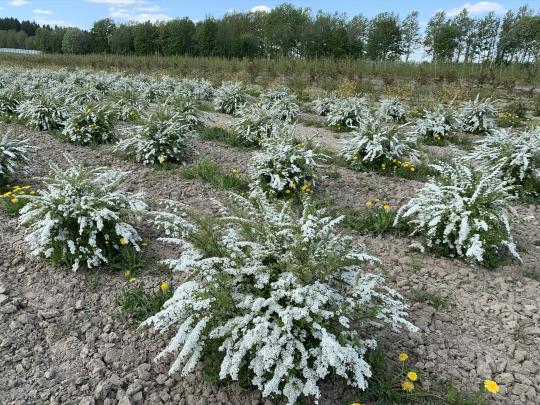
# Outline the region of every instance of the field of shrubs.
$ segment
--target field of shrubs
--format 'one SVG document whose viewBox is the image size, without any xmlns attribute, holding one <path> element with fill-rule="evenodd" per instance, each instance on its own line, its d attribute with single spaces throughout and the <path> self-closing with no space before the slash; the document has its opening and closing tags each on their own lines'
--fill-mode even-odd
<svg viewBox="0 0 540 405">
<path fill-rule="evenodd" d="M 0 342 L 0 403 L 151 404 L 534 404 L 540 402 L 540 266 L 540 124 L 533 103 L 482 97 L 410 104 L 398 95 L 359 94 L 347 95 L 319 91 L 308 99 L 281 85 L 263 87 L 248 83 L 76 70 L 0 67 Z"/>
</svg>

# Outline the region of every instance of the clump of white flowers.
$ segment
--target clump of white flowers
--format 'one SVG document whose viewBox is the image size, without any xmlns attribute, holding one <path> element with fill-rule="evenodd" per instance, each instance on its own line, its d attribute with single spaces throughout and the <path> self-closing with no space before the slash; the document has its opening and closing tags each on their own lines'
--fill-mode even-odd
<svg viewBox="0 0 540 405">
<path fill-rule="evenodd" d="M 189 125 L 185 123 L 182 114 L 178 113 L 173 113 L 167 110 L 158 110 L 145 116 L 142 124 L 128 129 L 129 134 L 116 145 L 115 150 L 129 154 L 136 161 L 145 164 L 162 164 L 167 161 L 178 162 L 184 162 L 192 151 L 192 143 L 197 134 Z"/>
<path fill-rule="evenodd" d="M 177 91 L 184 96 L 188 98 L 193 98 L 199 101 L 208 100 L 212 97 L 214 93 L 214 89 L 212 83 L 205 79 L 196 78 L 194 79 L 184 79 L 179 83 Z"/>
<path fill-rule="evenodd" d="M 418 152 L 416 148 L 414 139 L 408 135 L 399 130 L 402 128 L 394 124 L 386 123 L 373 116 L 369 116 L 360 121 L 353 134 L 352 138 L 346 141 L 341 151 L 343 158 L 353 166 L 365 166 L 377 168 L 381 168 L 383 171 L 390 168 L 393 163 L 405 161 L 409 158 L 412 163 L 418 161 Z"/>
<path fill-rule="evenodd" d="M 386 286 L 382 276 L 365 271 L 366 264 L 379 262 L 349 237 L 339 233 L 337 226 L 343 218 L 331 218 L 306 200 L 300 214 L 290 203 L 271 202 L 260 192 L 253 192 L 249 198 L 233 195 L 230 211 L 223 208 L 225 216 L 208 225 L 211 220 L 178 203 L 168 203 L 169 211 L 155 214 L 155 223 L 170 236 L 164 240 L 178 246 L 178 256 L 164 262 L 174 271 L 184 273 L 186 281 L 175 289 L 174 294 L 158 313 L 146 320 L 143 325 L 153 325 L 158 331 L 169 332 L 173 327 L 177 332 L 165 349 L 158 355 L 158 359 L 175 356 L 169 373 L 179 372 L 184 376 L 192 372 L 200 361 L 205 361 L 207 356 L 221 359 L 219 378 L 237 380 L 241 371 L 264 396 L 284 396 L 289 404 L 295 404 L 301 396 L 311 397 L 316 403 L 320 395 L 318 384 L 332 375 L 341 376 L 350 386 L 365 389 L 372 374 L 365 357 L 367 351 L 376 347 L 376 328 L 389 327 L 397 331 L 403 328 L 413 332 L 417 329 L 407 320 L 406 307 L 400 294 Z"/>
<path fill-rule="evenodd" d="M 90 103 L 80 106 L 74 106 L 70 111 L 67 118 L 64 123 L 62 134 L 71 142 L 81 145 L 99 144 L 111 142 L 115 139 L 113 120 L 115 116 L 115 111 L 107 104 L 95 103 Z"/>
<path fill-rule="evenodd" d="M 409 202 L 398 210 L 394 224 L 405 221 L 412 229 L 411 235 L 418 235 L 421 239 L 420 247 L 437 248 L 447 254 L 455 254 L 468 260 L 494 267 L 506 254 L 519 258 L 511 233 L 509 214 L 516 214 L 509 204 L 512 198 L 509 192 L 512 188 L 507 181 L 501 178 L 501 174 L 496 167 L 488 173 L 481 171 L 475 171 L 468 166 L 458 162 L 451 164 L 433 165 L 440 173 L 439 177 L 425 185 Z"/>
<path fill-rule="evenodd" d="M 494 127 L 494 116 L 497 112 L 497 109 L 490 98 L 480 99 L 478 94 L 475 99 L 463 103 L 458 112 L 459 119 L 461 123 L 461 128 L 464 132 L 473 133 L 486 133 Z"/>
<path fill-rule="evenodd" d="M 378 110 L 377 114 L 381 119 L 385 121 L 390 122 L 402 123 L 406 121 L 406 114 L 407 108 L 403 103 L 396 99 L 382 99 Z"/>
<path fill-rule="evenodd" d="M 330 96 L 326 97 L 322 97 L 318 98 L 311 103 L 312 108 L 315 113 L 322 116 L 326 116 L 330 111 L 334 102 L 335 102 L 337 98 L 335 94 L 331 94 Z"/>
<path fill-rule="evenodd" d="M 2 88 L 0 91 L 0 119 L 5 117 L 9 117 L 16 114 L 17 107 L 23 98 L 22 94 L 14 88 Z"/>
<path fill-rule="evenodd" d="M 195 129 L 200 128 L 203 124 L 198 107 L 198 103 L 191 98 L 189 98 L 182 94 L 178 95 L 172 95 L 168 97 L 165 101 L 166 108 L 170 110 L 173 113 L 178 113 L 178 116 L 181 120 L 181 124 L 189 126 L 190 129 Z"/>
<path fill-rule="evenodd" d="M 113 103 L 113 108 L 116 113 L 116 119 L 120 121 L 127 121 L 134 120 L 140 117 L 141 114 L 146 107 L 146 103 L 145 103 L 143 98 L 133 92 L 127 91 L 115 94 L 110 98 Z"/>
<path fill-rule="evenodd" d="M 30 154 L 35 148 L 31 145 L 27 139 L 19 137 L 12 137 L 5 134 L 0 137 L 0 185 L 7 183 L 10 177 L 29 162 Z"/>
<path fill-rule="evenodd" d="M 278 197 L 294 195 L 298 193 L 310 193 L 317 182 L 316 171 L 317 167 L 316 158 L 322 158 L 312 150 L 306 147 L 305 142 L 300 142 L 294 138 L 294 132 L 292 128 L 284 128 L 277 131 L 270 137 L 263 141 L 262 150 L 256 153 L 249 168 L 249 172 L 252 188 L 260 188 L 270 195 Z"/>
<path fill-rule="evenodd" d="M 466 160 L 473 160 L 477 161 L 481 169 L 489 173 L 498 167 L 505 178 L 515 185 L 523 185 L 528 182 L 535 183 L 537 178 L 540 177 L 538 173 L 539 168 L 535 166 L 540 160 L 540 127 L 536 127 L 519 133 L 514 133 L 504 129 L 496 130 L 491 134 L 477 142 L 477 146 L 471 153 L 466 156 Z M 540 193 L 539 189 L 536 193 Z"/>
<path fill-rule="evenodd" d="M 354 128 L 359 125 L 362 120 L 369 114 L 369 105 L 367 101 L 364 97 L 354 96 L 355 97 L 339 98 L 335 99 L 329 106 L 329 109 L 326 114 L 327 120 L 327 124 L 330 126 Z"/>
<path fill-rule="evenodd" d="M 37 130 L 46 131 L 58 129 L 62 127 L 64 122 L 67 117 L 67 110 L 64 104 L 64 102 L 57 97 L 50 94 L 42 94 L 30 99 L 22 101 L 17 107 L 17 111 L 19 118 L 26 120 L 31 127 Z"/>
<path fill-rule="evenodd" d="M 424 116 L 417 121 L 415 129 L 415 135 L 426 141 L 430 141 L 441 142 L 447 139 L 454 129 L 458 128 L 460 125 L 456 115 L 453 110 L 439 106 L 433 111 L 424 111 Z"/>
<path fill-rule="evenodd" d="M 263 108 L 271 110 L 282 120 L 288 123 L 292 123 L 300 113 L 300 108 L 297 102 L 297 97 L 286 89 L 272 89 L 261 94 L 261 99 L 260 104 Z"/>
<path fill-rule="evenodd" d="M 259 145 L 274 132 L 284 125 L 283 122 L 278 119 L 277 112 L 272 109 L 263 108 L 259 105 L 246 104 L 237 111 L 237 116 L 232 123 L 232 127 L 234 131 L 244 144 L 249 145 Z"/>
<path fill-rule="evenodd" d="M 42 179 L 45 187 L 34 196 L 24 196 L 29 202 L 21 209 L 19 221 L 21 225 L 28 227 L 25 239 L 30 245 L 33 254 L 42 256 L 70 266 L 75 270 L 82 266 L 95 267 L 109 263 L 112 258 L 120 254 L 121 249 L 132 249 L 139 251 L 140 236 L 132 225 L 127 221 L 138 218 L 146 208 L 142 194 L 125 193 L 118 188 L 124 178 L 122 174 L 107 168 L 87 168 L 66 155 L 69 167 L 65 169 L 51 163 L 52 176 Z"/>
<path fill-rule="evenodd" d="M 236 82 L 225 82 L 215 91 L 213 103 L 216 110 L 222 112 L 229 114 L 233 114 L 238 108 L 246 102 L 246 97 L 242 83 Z"/>
</svg>

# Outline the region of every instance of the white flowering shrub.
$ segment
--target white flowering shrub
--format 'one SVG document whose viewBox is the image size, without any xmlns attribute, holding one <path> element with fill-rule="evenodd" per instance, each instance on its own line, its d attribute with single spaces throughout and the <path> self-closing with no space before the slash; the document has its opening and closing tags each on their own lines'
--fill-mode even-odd
<svg viewBox="0 0 540 405">
<path fill-rule="evenodd" d="M 246 97 L 242 83 L 236 82 L 225 82 L 215 91 L 213 103 L 216 110 L 222 112 L 229 114 L 233 114 L 238 108 L 246 102 Z"/>
<path fill-rule="evenodd" d="M 246 104 L 237 111 L 237 116 L 232 123 L 232 127 L 235 133 L 245 145 L 259 145 L 274 132 L 283 126 L 283 122 L 279 120 L 278 113 L 272 109 L 263 108 L 259 105 Z"/>
<path fill-rule="evenodd" d="M 26 121 L 34 129 L 42 131 L 48 131 L 62 128 L 64 122 L 67 117 L 67 110 L 62 100 L 52 95 L 42 94 L 31 99 L 22 101 L 17 108 L 17 113 L 20 118 Z"/>
<path fill-rule="evenodd" d="M 372 372 L 364 357 L 367 351 L 376 347 L 375 329 L 382 328 L 417 330 L 407 319 L 406 306 L 398 293 L 385 285 L 382 276 L 365 272 L 365 264 L 379 261 L 356 244 L 351 237 L 338 233 L 337 226 L 343 218 L 330 218 L 306 201 L 300 214 L 288 203 L 276 202 L 274 206 L 259 192 L 253 192 L 249 198 L 233 196 L 232 209 L 209 227 L 207 218 L 178 203 L 169 203 L 170 211 L 155 214 L 155 223 L 171 236 L 165 240 L 181 248 L 178 256 L 164 262 L 174 271 L 185 273 L 186 278 L 159 312 L 142 323 L 165 332 L 174 328 L 177 332 L 165 349 L 158 355 L 158 359 L 175 355 L 169 373 L 179 372 L 184 376 L 192 372 L 200 361 L 218 357 L 221 363 L 219 378 L 237 380 L 240 373 L 247 374 L 252 384 L 262 391 L 263 396 L 284 396 L 289 404 L 295 404 L 302 395 L 319 399 L 319 382 L 333 374 L 342 377 L 352 386 L 365 389 Z"/>
<path fill-rule="evenodd" d="M 113 120 L 115 117 L 115 111 L 107 104 L 95 104 L 89 103 L 82 106 L 75 106 L 69 111 L 68 118 L 65 120 L 62 134 L 71 142 L 81 145 L 99 144 L 111 142 L 115 140 Z"/>
<path fill-rule="evenodd" d="M 166 110 L 158 110 L 145 116 L 142 125 L 127 129 L 130 133 L 115 146 L 115 150 L 125 153 L 134 158 L 135 161 L 145 164 L 162 164 L 167 161 L 178 162 L 184 162 L 192 151 L 192 143 L 197 134 L 187 124 L 183 123 L 183 119 L 180 113 L 175 114 Z"/>
<path fill-rule="evenodd" d="M 177 113 L 180 120 L 181 118 L 181 124 L 189 126 L 190 129 L 197 129 L 203 126 L 203 122 L 200 115 L 197 102 L 190 98 L 188 98 L 184 95 L 170 95 L 165 101 L 165 105 L 167 109 L 171 110 L 172 114 Z"/>
<path fill-rule="evenodd" d="M 73 104 L 80 105 L 82 106 L 86 104 L 96 104 L 102 101 L 105 95 L 94 87 L 84 87 L 82 88 L 74 89 L 69 92 L 66 97 L 66 104 Z"/>
<path fill-rule="evenodd" d="M 497 109 L 490 98 L 480 99 L 478 94 L 475 99 L 463 103 L 458 112 L 459 119 L 461 123 L 463 131 L 469 133 L 486 133 L 494 127 L 494 117 L 497 112 Z"/>
<path fill-rule="evenodd" d="M 120 121 L 130 121 L 138 119 L 141 115 L 143 111 L 147 108 L 146 104 L 143 98 L 138 95 L 130 91 L 127 91 L 115 94 L 111 97 L 112 107 L 114 109 L 116 116 L 115 118 Z"/>
<path fill-rule="evenodd" d="M 442 142 L 448 138 L 448 137 L 455 129 L 461 127 L 455 113 L 450 109 L 444 108 L 443 106 L 439 106 L 433 111 L 425 111 L 424 116 L 417 121 L 414 132 L 417 137 L 425 141 L 432 142 Z"/>
<path fill-rule="evenodd" d="M 177 91 L 182 95 L 188 98 L 191 98 L 200 101 L 207 100 L 211 99 L 215 91 L 211 82 L 205 79 L 194 78 L 196 79 L 184 79 L 179 83 Z"/>
<path fill-rule="evenodd" d="M 301 112 L 299 105 L 297 103 L 297 97 L 285 89 L 272 89 L 274 90 L 269 90 L 261 94 L 260 104 L 263 108 L 271 110 L 282 120 L 288 123 L 292 123 Z"/>
<path fill-rule="evenodd" d="M 314 112 L 319 115 L 324 116 L 326 116 L 330 111 L 334 102 L 335 102 L 337 98 L 335 94 L 332 94 L 328 97 L 317 98 L 316 100 L 312 101 L 311 106 Z"/>
<path fill-rule="evenodd" d="M 494 170 L 494 168 L 499 168 L 504 177 L 509 180 L 512 184 L 524 186 L 531 185 L 538 187 L 538 180 L 540 167 L 536 167 L 540 160 L 540 127 L 536 127 L 519 133 L 514 133 L 504 129 L 495 130 L 478 142 L 476 148 L 466 156 L 466 160 L 475 160 L 479 165 L 482 170 L 488 173 Z M 540 190 L 536 189 L 536 194 L 540 193 Z"/>
<path fill-rule="evenodd" d="M 25 239 L 30 245 L 33 253 L 70 266 L 75 270 L 82 266 L 95 267 L 109 263 L 114 257 L 120 254 L 121 249 L 133 249 L 140 252 L 139 245 L 141 238 L 135 229 L 128 221 L 141 215 L 146 208 L 142 194 L 125 193 L 119 189 L 119 184 L 125 178 L 122 174 L 107 168 L 91 168 L 83 166 L 66 155 L 69 166 L 66 170 L 54 164 L 51 165 L 52 176 L 42 179 L 45 187 L 34 196 L 26 196 L 28 202 L 20 211 L 19 223 L 27 228 Z"/>
<path fill-rule="evenodd" d="M 392 167 L 396 167 L 396 163 L 404 161 L 409 165 L 408 158 L 413 163 L 418 161 L 418 153 L 414 139 L 400 131 L 400 127 L 394 124 L 386 123 L 373 116 L 368 116 L 359 122 L 358 126 L 353 133 L 351 139 L 345 141 L 344 146 L 341 151 L 342 157 L 352 166 L 362 167 L 362 166 L 380 169 L 384 171 L 388 170 Z M 414 169 L 414 165 L 409 167 Z"/>
<path fill-rule="evenodd" d="M 10 117 L 16 114 L 16 110 L 18 105 L 24 99 L 21 93 L 15 89 L 11 88 L 4 88 L 0 90 L 0 119 Z"/>
<path fill-rule="evenodd" d="M 406 121 L 406 115 L 407 107 L 403 103 L 396 99 L 382 99 L 378 110 L 377 114 L 381 119 L 385 121 L 390 122 L 402 123 Z"/>
<path fill-rule="evenodd" d="M 326 114 L 327 120 L 327 124 L 330 126 L 354 128 L 359 125 L 362 120 L 369 114 L 369 105 L 366 99 L 363 97 L 353 96 L 355 97 L 339 98 L 335 99 L 334 102 L 329 105 L 329 110 Z"/>
<path fill-rule="evenodd" d="M 255 154 L 249 168 L 249 172 L 252 188 L 259 188 L 265 191 L 268 195 L 277 197 L 292 196 L 301 193 L 310 193 L 317 182 L 316 170 L 318 166 L 316 162 L 316 158 L 323 158 L 310 149 L 306 148 L 305 144 L 294 139 L 294 131 L 288 127 L 278 131 L 262 142 L 263 149 Z"/>
<path fill-rule="evenodd" d="M 31 152 L 35 149 L 29 142 L 27 139 L 18 137 L 11 137 L 5 134 L 0 137 L 0 186 L 9 181 L 9 178 L 29 162 Z"/>
<path fill-rule="evenodd" d="M 509 204 L 512 198 L 509 193 L 511 187 L 507 181 L 502 178 L 496 167 L 488 173 L 473 170 L 468 166 L 457 162 L 453 164 L 442 164 L 433 166 L 440 172 L 440 176 L 427 184 L 405 205 L 398 210 L 395 223 L 406 222 L 412 230 L 411 235 L 418 235 L 421 239 L 420 247 L 424 246 L 440 250 L 446 254 L 459 256 L 471 261 L 495 267 L 506 254 L 519 258 L 511 233 L 509 214 L 516 214 Z"/>
</svg>

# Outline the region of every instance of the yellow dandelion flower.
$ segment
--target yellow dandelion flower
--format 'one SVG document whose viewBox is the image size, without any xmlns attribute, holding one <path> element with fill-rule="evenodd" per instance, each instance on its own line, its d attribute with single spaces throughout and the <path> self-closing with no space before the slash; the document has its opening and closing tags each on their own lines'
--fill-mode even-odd
<svg viewBox="0 0 540 405">
<path fill-rule="evenodd" d="M 310 188 L 310 184 L 309 183 L 305 183 L 301 186 L 301 190 L 304 191 L 308 190 Z"/>
<path fill-rule="evenodd" d="M 124 276 L 126 276 L 126 277 L 130 275 L 131 273 L 129 270 L 124 272 Z"/>
<path fill-rule="evenodd" d="M 411 371 L 407 373 L 407 378 L 411 381 L 416 381 L 417 379 L 417 373 L 413 371 Z"/>
<path fill-rule="evenodd" d="M 293 182 L 289 184 L 289 186 L 291 189 L 295 189 L 296 188 L 296 184 Z"/>
<path fill-rule="evenodd" d="M 406 353 L 402 352 L 400 353 L 399 354 L 399 361 L 403 362 L 407 361 L 409 357 L 408 356 Z"/>
<path fill-rule="evenodd" d="M 138 280 L 137 279 L 133 277 L 134 278 L 130 278 L 129 281 L 129 282 L 134 283 Z"/>
<path fill-rule="evenodd" d="M 374 204 L 373 203 L 372 201 L 368 201 L 366 204 L 367 207 L 370 207 Z"/>
<path fill-rule="evenodd" d="M 160 285 L 160 290 L 163 292 L 167 291 L 169 288 L 169 284 L 165 281 L 163 281 Z"/>
<path fill-rule="evenodd" d="M 495 381 L 491 380 L 485 380 L 484 383 L 484 387 L 488 392 L 493 393 L 497 393 L 500 391 L 500 387 L 499 386 Z"/>
<path fill-rule="evenodd" d="M 127 242 L 124 238 L 121 238 L 119 242 L 120 242 L 120 245 L 124 246 L 125 244 L 126 246 Z"/>
<path fill-rule="evenodd" d="M 386 211 L 387 210 L 390 208 L 390 205 L 388 204 L 384 204 L 383 207 Z"/>
<path fill-rule="evenodd" d="M 13 203 L 17 203 L 19 201 L 18 198 L 12 198 L 11 201 Z"/>
<path fill-rule="evenodd" d="M 415 167 L 411 167 L 410 170 L 410 171 L 414 172 L 416 170 Z"/>
<path fill-rule="evenodd" d="M 403 390 L 407 392 L 412 392 L 414 389 L 414 385 L 411 381 L 405 380 L 407 381 L 403 381 L 401 385 Z"/>
<path fill-rule="evenodd" d="M 287 194 L 291 193 L 291 190 L 290 189 L 286 189 L 285 192 Z"/>
</svg>

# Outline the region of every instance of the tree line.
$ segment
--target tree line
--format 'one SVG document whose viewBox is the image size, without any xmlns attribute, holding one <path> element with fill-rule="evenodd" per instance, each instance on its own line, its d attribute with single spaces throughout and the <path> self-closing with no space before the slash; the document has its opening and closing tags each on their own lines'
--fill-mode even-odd
<svg viewBox="0 0 540 405">
<path fill-rule="evenodd" d="M 452 17 L 441 11 L 433 16 L 422 34 L 417 10 L 402 18 L 393 12 L 382 12 L 370 20 L 361 14 L 348 19 L 344 13 L 311 12 L 310 8 L 299 8 L 289 4 L 282 4 L 267 12 L 228 13 L 221 19 L 208 18 L 197 22 L 184 18 L 155 23 L 150 22 L 117 24 L 111 19 L 102 19 L 95 22 L 90 30 L 44 26 L 11 18 L 0 19 L 0 47 L 23 47 L 53 53 L 106 53 L 128 55 L 177 55 L 264 58 L 283 56 L 302 58 L 330 57 L 375 60 L 409 60 L 412 54 L 422 47 L 437 62 L 537 62 L 540 55 L 540 14 L 525 6 L 507 12 L 502 18 L 491 12 L 480 18 L 472 18 L 466 9 Z"/>
</svg>

